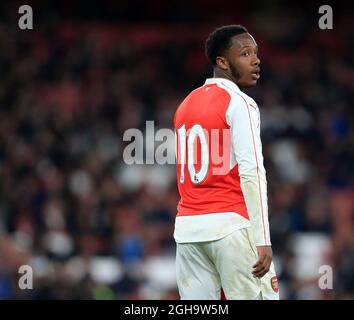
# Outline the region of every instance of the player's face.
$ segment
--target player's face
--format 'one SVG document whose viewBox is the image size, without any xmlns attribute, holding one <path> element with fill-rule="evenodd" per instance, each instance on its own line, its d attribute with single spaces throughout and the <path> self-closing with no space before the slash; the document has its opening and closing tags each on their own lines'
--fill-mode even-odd
<svg viewBox="0 0 354 320">
<path fill-rule="evenodd" d="M 258 47 L 253 37 L 249 33 L 245 33 L 233 37 L 231 46 L 226 57 L 228 62 L 229 70 L 228 70 L 236 84 L 241 88 L 252 87 L 256 85 L 260 77 L 260 61 L 258 57 Z"/>
</svg>

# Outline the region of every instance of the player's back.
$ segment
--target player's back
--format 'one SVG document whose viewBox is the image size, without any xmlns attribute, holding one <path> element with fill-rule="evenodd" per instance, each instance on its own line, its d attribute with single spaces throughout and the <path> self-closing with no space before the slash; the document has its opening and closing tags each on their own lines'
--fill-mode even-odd
<svg viewBox="0 0 354 320">
<path fill-rule="evenodd" d="M 230 137 L 230 127 L 227 120 L 227 113 L 231 98 L 229 92 L 216 84 L 207 84 L 191 92 L 181 104 L 176 111 L 174 122 L 177 138 L 177 181 L 181 199 L 179 203 L 177 216 L 192 216 L 213 213 L 236 213 L 248 219 L 247 211 L 241 189 L 237 165 L 233 155 Z"/>
</svg>

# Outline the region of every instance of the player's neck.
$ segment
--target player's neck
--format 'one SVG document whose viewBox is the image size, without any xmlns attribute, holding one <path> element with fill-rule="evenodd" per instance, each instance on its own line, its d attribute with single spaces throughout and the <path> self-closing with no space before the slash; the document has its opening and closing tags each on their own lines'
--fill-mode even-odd
<svg viewBox="0 0 354 320">
<path fill-rule="evenodd" d="M 214 69 L 213 78 L 223 78 L 231 81 L 237 85 L 242 92 L 243 90 L 243 88 L 238 85 L 235 81 L 235 80 L 232 76 L 227 73 L 223 71 L 218 69 Z"/>
</svg>

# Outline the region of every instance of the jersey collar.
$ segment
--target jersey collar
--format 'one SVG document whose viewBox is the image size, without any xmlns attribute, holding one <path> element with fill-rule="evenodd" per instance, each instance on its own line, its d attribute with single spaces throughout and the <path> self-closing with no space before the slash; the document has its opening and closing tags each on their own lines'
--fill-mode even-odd
<svg viewBox="0 0 354 320">
<path fill-rule="evenodd" d="M 212 84 L 223 84 L 227 87 L 231 89 L 233 89 L 237 91 L 241 91 L 239 87 L 233 82 L 232 81 L 225 78 L 209 78 L 205 80 L 205 85 Z"/>
</svg>

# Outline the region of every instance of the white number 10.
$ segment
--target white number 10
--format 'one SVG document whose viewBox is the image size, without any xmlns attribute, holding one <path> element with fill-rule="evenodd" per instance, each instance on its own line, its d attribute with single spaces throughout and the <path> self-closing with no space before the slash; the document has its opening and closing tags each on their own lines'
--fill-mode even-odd
<svg viewBox="0 0 354 320">
<path fill-rule="evenodd" d="M 209 164 L 209 155 L 207 139 L 204 131 L 200 124 L 194 124 L 190 130 L 188 137 L 187 144 L 188 155 L 187 164 L 188 170 L 192 183 L 197 184 L 201 183 L 206 177 L 208 172 Z M 184 170 L 186 162 L 186 127 L 184 123 L 178 130 L 178 136 L 180 144 L 180 160 L 181 166 L 180 183 L 184 183 L 185 178 L 184 175 Z M 194 149 L 194 144 L 197 137 L 199 137 L 201 146 L 201 167 L 197 173 L 194 164 L 195 158 Z"/>
</svg>

